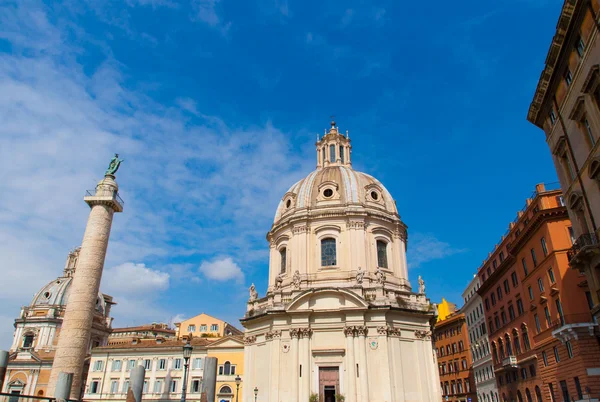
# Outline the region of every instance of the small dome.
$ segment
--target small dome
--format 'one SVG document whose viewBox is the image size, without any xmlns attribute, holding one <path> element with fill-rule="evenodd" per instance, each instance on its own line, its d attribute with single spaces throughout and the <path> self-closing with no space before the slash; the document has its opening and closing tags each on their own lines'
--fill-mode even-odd
<svg viewBox="0 0 600 402">
<path fill-rule="evenodd" d="M 339 206 L 377 209 L 394 215 L 398 214 L 394 200 L 388 190 L 375 178 L 367 174 L 353 170 L 350 166 L 342 165 L 334 165 L 317 169 L 291 187 L 281 200 L 277 209 L 274 221 L 276 223 L 283 217 L 290 213 L 304 209 L 313 209 L 319 207 L 334 207 Z"/>
</svg>

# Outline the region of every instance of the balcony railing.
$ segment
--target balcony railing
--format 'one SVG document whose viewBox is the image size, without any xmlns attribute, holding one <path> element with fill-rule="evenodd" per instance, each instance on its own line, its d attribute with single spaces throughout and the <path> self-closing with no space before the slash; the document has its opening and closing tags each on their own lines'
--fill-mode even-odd
<svg viewBox="0 0 600 402">
<path fill-rule="evenodd" d="M 556 329 L 566 325 L 572 324 L 585 323 L 589 323 L 593 322 L 591 315 L 588 311 L 584 313 L 578 313 L 574 314 L 564 315 L 555 320 L 550 323 L 549 329 L 555 330 Z"/>
<path fill-rule="evenodd" d="M 505 368 L 517 368 L 517 357 L 513 355 L 510 355 L 508 356 L 502 360 L 502 366 Z"/>
<path fill-rule="evenodd" d="M 581 252 L 585 250 L 585 248 L 590 247 L 599 246 L 598 236 L 594 233 L 588 233 L 580 236 L 576 241 L 572 247 L 568 252 L 568 258 L 569 262 L 575 259 Z"/>
<path fill-rule="evenodd" d="M 124 201 L 122 199 L 119 195 L 117 191 L 107 190 L 98 190 L 95 189 L 91 190 L 86 190 L 86 196 L 93 197 L 110 197 L 121 205 L 123 206 L 124 205 Z"/>
</svg>

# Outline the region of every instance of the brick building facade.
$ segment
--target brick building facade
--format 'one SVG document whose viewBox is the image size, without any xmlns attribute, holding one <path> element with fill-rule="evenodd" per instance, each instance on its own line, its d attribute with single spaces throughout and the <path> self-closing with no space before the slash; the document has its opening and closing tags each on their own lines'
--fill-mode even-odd
<svg viewBox="0 0 600 402">
<path fill-rule="evenodd" d="M 574 240 L 572 228 L 560 190 L 546 190 L 545 185 L 537 185 L 534 194 L 519 213 L 516 221 L 510 223 L 508 232 L 477 272 L 482 284 L 478 291 L 483 300 L 499 394 L 501 401 L 569 401 L 600 396 L 600 377 L 588 371 L 600 363 L 600 348 L 594 333 L 598 326 L 592 322 L 588 301 L 591 297 L 585 276 L 569 268 L 568 254 Z"/>
</svg>

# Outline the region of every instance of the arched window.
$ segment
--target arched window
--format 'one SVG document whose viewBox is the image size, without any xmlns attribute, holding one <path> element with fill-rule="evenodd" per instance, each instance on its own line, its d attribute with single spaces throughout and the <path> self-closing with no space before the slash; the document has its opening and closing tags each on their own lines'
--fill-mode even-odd
<svg viewBox="0 0 600 402">
<path fill-rule="evenodd" d="M 324 166 L 326 159 L 326 149 L 324 146 L 322 149 L 322 160 Z"/>
<path fill-rule="evenodd" d="M 33 346 L 34 336 L 33 334 L 29 333 L 25 335 L 23 339 L 23 348 L 30 348 Z"/>
<path fill-rule="evenodd" d="M 387 268 L 388 268 L 387 253 L 387 244 L 386 242 L 378 239 L 376 243 L 377 249 L 378 267 Z"/>
<path fill-rule="evenodd" d="M 224 375 L 230 375 L 231 373 L 231 363 L 228 361 L 227 360 L 224 364 Z"/>
<path fill-rule="evenodd" d="M 280 256 L 281 262 L 280 271 L 281 273 L 285 273 L 286 272 L 287 260 L 287 251 L 286 247 L 284 247 L 280 249 Z"/>
<path fill-rule="evenodd" d="M 221 387 L 219 391 L 219 394 L 232 394 L 232 390 L 230 386 L 225 385 Z"/>
<path fill-rule="evenodd" d="M 321 240 L 321 266 L 333 266 L 337 265 L 336 254 L 336 240 L 333 238 L 326 238 Z"/>
<path fill-rule="evenodd" d="M 509 335 L 507 334 L 505 334 L 506 350 L 507 355 L 509 356 L 513 354 L 512 350 L 512 346 Z"/>
<path fill-rule="evenodd" d="M 528 334 L 527 327 L 523 325 L 522 327 L 523 337 L 523 345 L 526 351 L 530 350 L 531 346 L 530 347 L 530 342 Z"/>
<path fill-rule="evenodd" d="M 521 349 L 518 332 L 517 331 L 516 329 L 513 330 L 513 334 L 514 350 L 515 354 L 519 354 L 521 353 Z"/>
<path fill-rule="evenodd" d="M 495 363 L 499 363 L 497 350 L 495 342 L 492 342 L 492 350 L 493 358 Z"/>
<path fill-rule="evenodd" d="M 540 388 L 538 387 L 540 386 L 536 386 L 535 388 L 535 392 L 537 401 L 535 402 L 543 402 Z"/>
<path fill-rule="evenodd" d="M 335 156 L 335 145 L 330 145 L 330 162 L 333 163 L 334 163 L 336 159 Z"/>
<path fill-rule="evenodd" d="M 523 402 L 522 394 L 520 390 L 518 390 L 517 393 L 518 402 Z"/>
<path fill-rule="evenodd" d="M 339 146 L 340 158 L 342 163 L 344 163 L 344 148 L 343 146 Z"/>
<path fill-rule="evenodd" d="M 530 392 L 528 388 L 526 388 L 526 394 L 527 402 L 533 402 L 531 393 Z"/>
<path fill-rule="evenodd" d="M 505 352 L 503 343 L 502 338 L 499 338 L 498 342 L 499 348 L 499 352 L 501 360 L 502 359 L 505 357 Z"/>
</svg>

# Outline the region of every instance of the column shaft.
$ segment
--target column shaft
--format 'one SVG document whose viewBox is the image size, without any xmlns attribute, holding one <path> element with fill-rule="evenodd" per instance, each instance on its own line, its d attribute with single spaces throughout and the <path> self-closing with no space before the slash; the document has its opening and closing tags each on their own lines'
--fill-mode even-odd
<svg viewBox="0 0 600 402">
<path fill-rule="evenodd" d="M 366 352 L 366 335 L 360 334 L 358 338 L 359 339 L 360 357 L 361 363 L 359 367 L 360 376 L 361 394 L 361 401 L 366 401 L 370 400 L 368 381 L 367 359 Z"/>
<path fill-rule="evenodd" d="M 79 399 L 82 385 L 81 380 L 84 361 L 89 351 L 89 347 L 92 323 L 95 310 L 114 211 L 109 205 L 95 204 L 91 209 L 81 247 L 78 266 L 74 274 L 57 347 L 49 382 L 48 391 L 53 397 L 59 372 L 73 373 L 73 380 L 70 397 L 74 399 Z"/>
<path fill-rule="evenodd" d="M 292 350 L 290 351 L 292 354 L 292 362 L 291 379 L 290 378 L 291 385 L 291 398 L 290 402 L 297 402 L 298 398 L 299 372 L 298 374 L 299 364 L 298 360 L 299 358 L 299 348 L 298 335 L 292 337 Z"/>
<path fill-rule="evenodd" d="M 356 383 L 357 379 L 356 374 L 356 365 L 355 361 L 354 354 L 353 334 L 347 334 L 346 339 L 346 360 L 347 382 L 347 390 L 345 390 L 346 402 L 357 402 L 356 395 Z"/>
</svg>

